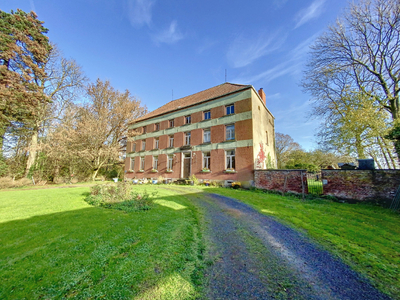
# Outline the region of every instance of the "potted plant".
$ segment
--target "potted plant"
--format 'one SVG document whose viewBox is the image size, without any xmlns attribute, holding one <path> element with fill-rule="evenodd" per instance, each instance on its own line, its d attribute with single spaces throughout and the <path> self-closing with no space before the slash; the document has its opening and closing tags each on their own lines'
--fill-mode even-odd
<svg viewBox="0 0 400 300">
<path fill-rule="evenodd" d="M 225 170 L 225 173 L 236 173 L 235 169 L 231 168 L 229 168 Z"/>
<path fill-rule="evenodd" d="M 167 168 L 166 173 L 172 173 L 174 171 L 172 169 L 168 169 Z"/>
<path fill-rule="evenodd" d="M 203 173 L 207 173 L 211 172 L 209 168 L 203 168 L 201 172 Z"/>
<path fill-rule="evenodd" d="M 131 173 L 135 172 L 134 171 L 130 169 L 126 172 Z"/>
<path fill-rule="evenodd" d="M 158 173 L 158 170 L 154 169 L 153 170 L 152 168 L 151 173 Z"/>
<path fill-rule="evenodd" d="M 142 173 L 145 171 L 142 169 L 140 170 L 139 170 L 136 172 Z"/>
</svg>

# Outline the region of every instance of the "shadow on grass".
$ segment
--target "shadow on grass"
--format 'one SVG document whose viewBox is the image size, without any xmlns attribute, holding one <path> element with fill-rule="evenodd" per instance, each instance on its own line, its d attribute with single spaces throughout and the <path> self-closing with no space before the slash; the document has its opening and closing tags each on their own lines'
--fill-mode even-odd
<svg viewBox="0 0 400 300">
<path fill-rule="evenodd" d="M 200 239 L 198 235 L 197 218 L 191 205 L 185 197 L 161 195 L 155 199 L 156 205 L 149 211 L 128 213 L 117 210 L 91 207 L 9 221 L 0 224 L 1 243 L 0 248 L 0 299 L 28 299 L 73 297 L 84 298 L 130 298 L 138 296 L 142 299 L 164 298 L 168 299 L 185 299 L 196 294 L 199 287 L 198 275 Z M 89 192 L 83 192 L 82 196 L 88 196 Z"/>
</svg>

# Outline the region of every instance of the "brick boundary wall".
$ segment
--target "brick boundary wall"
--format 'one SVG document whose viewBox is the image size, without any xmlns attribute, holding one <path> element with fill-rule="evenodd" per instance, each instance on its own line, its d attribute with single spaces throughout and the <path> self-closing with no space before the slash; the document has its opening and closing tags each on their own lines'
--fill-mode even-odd
<svg viewBox="0 0 400 300">
<path fill-rule="evenodd" d="M 307 194 L 308 192 L 306 170 L 261 170 L 259 169 L 254 171 L 254 175 L 255 187 L 262 189 L 278 191 L 291 192 L 300 194 L 303 193 L 303 186 L 304 188 L 304 193 Z M 286 177 L 286 188 L 284 188 L 285 184 L 285 179 Z M 303 179 L 303 185 L 301 184 Z"/>
<path fill-rule="evenodd" d="M 341 199 L 374 202 L 378 202 L 382 204 L 389 204 L 393 199 L 396 192 L 400 185 L 400 170 L 322 170 L 322 179 L 328 181 L 323 187 L 324 195 L 331 195 Z"/>
</svg>

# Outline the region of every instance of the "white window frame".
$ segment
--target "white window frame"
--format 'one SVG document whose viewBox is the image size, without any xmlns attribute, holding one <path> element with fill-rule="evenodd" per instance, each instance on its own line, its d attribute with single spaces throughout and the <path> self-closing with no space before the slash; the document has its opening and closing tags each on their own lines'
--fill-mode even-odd
<svg viewBox="0 0 400 300">
<path fill-rule="evenodd" d="M 185 132 L 185 145 L 190 145 L 191 141 L 191 132 Z"/>
<path fill-rule="evenodd" d="M 130 158 L 130 170 L 134 170 L 134 168 L 135 158 Z"/>
<path fill-rule="evenodd" d="M 140 148 L 144 151 L 146 148 L 146 141 L 144 140 L 142 140 L 142 148 Z"/>
<path fill-rule="evenodd" d="M 226 160 L 225 158 L 226 169 L 231 169 L 235 170 L 236 165 L 235 152 L 236 152 L 235 149 L 225 150 L 225 154 Z M 229 153 L 232 151 L 233 151 L 233 154 Z"/>
<path fill-rule="evenodd" d="M 234 114 L 235 113 L 234 104 L 229 104 L 231 105 L 227 105 L 226 108 L 226 115 Z"/>
<path fill-rule="evenodd" d="M 132 152 L 136 152 L 136 142 L 133 142 L 132 147 Z"/>
<path fill-rule="evenodd" d="M 203 132 L 203 143 L 207 143 L 211 142 L 211 131 L 208 127 L 207 129 L 204 129 Z"/>
<path fill-rule="evenodd" d="M 173 155 L 168 155 L 168 165 L 167 169 L 170 170 L 174 169 L 173 168 Z"/>
<path fill-rule="evenodd" d="M 147 132 L 147 126 L 143 126 L 143 134 L 146 134 Z"/>
<path fill-rule="evenodd" d="M 174 119 L 170 119 L 172 120 L 169 120 L 169 128 L 173 128 L 174 126 Z"/>
<path fill-rule="evenodd" d="M 204 115 L 204 120 L 208 120 L 211 119 L 211 111 L 204 111 L 203 117 Z M 208 119 L 207 117 L 208 115 Z"/>
<path fill-rule="evenodd" d="M 158 156 L 153 156 L 153 168 L 154 170 L 158 170 Z"/>
<path fill-rule="evenodd" d="M 187 115 L 189 116 L 185 116 L 185 124 L 191 124 L 191 115 Z"/>
<path fill-rule="evenodd" d="M 203 156 L 202 167 L 204 169 L 210 169 L 211 158 L 210 153 L 211 152 L 203 152 Z"/>
<path fill-rule="evenodd" d="M 227 125 L 226 126 L 226 140 L 235 140 L 235 124 L 229 124 Z"/>
<path fill-rule="evenodd" d="M 140 158 L 140 170 L 144 170 L 145 164 L 145 157 L 143 156 L 141 157 Z"/>
<path fill-rule="evenodd" d="M 159 138 L 156 138 L 155 141 L 155 149 L 159 149 Z"/>
<path fill-rule="evenodd" d="M 174 135 L 170 135 L 169 138 L 169 147 L 172 147 L 170 148 L 174 147 Z"/>
</svg>

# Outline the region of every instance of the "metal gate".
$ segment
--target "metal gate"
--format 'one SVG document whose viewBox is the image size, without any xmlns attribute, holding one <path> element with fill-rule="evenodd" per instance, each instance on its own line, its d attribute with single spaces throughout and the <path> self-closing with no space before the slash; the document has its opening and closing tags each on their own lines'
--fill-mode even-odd
<svg viewBox="0 0 400 300">
<path fill-rule="evenodd" d="M 308 193 L 310 194 L 319 195 L 323 194 L 323 185 L 321 175 L 321 173 L 307 173 L 307 179 Z"/>
</svg>

